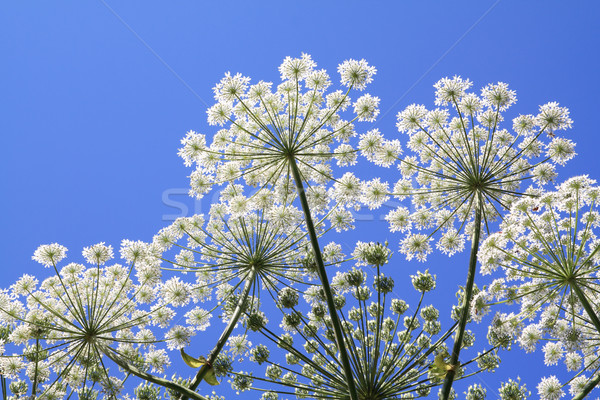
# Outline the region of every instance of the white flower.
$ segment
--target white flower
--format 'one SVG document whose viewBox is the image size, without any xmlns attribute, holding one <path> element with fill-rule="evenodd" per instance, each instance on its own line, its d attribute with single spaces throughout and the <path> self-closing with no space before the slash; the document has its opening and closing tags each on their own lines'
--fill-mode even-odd
<svg viewBox="0 0 600 400">
<path fill-rule="evenodd" d="M 28 274 L 24 274 L 15 284 L 11 285 L 11 290 L 15 296 L 24 295 L 28 295 L 35 291 L 38 281 L 34 276 Z"/>
<path fill-rule="evenodd" d="M 410 229 L 412 225 L 410 217 L 410 211 L 405 207 L 398 207 L 398 208 L 389 212 L 385 217 L 386 221 L 388 221 L 391 233 L 398 231 L 402 232 L 406 231 Z"/>
<path fill-rule="evenodd" d="M 211 313 L 204 309 L 197 307 L 185 313 L 186 320 L 186 324 L 190 325 L 194 329 L 199 331 L 203 331 L 207 329 L 210 324 L 210 320 L 212 316 Z"/>
<path fill-rule="evenodd" d="M 482 96 L 484 100 L 483 104 L 497 110 L 504 111 L 516 102 L 516 92 L 508 89 L 508 84 L 500 82 L 495 85 L 490 84 L 482 89 Z"/>
<path fill-rule="evenodd" d="M 362 193 L 362 200 L 370 209 L 374 209 L 378 208 L 389 199 L 389 188 L 387 182 L 381 182 L 379 178 L 376 178 L 372 180 L 363 184 Z"/>
<path fill-rule="evenodd" d="M 342 262 L 345 256 L 342 251 L 342 247 L 338 243 L 331 242 L 325 246 L 324 245 L 323 252 L 323 257 L 325 261 L 332 264 L 336 264 Z"/>
<path fill-rule="evenodd" d="M 567 108 L 563 107 L 559 107 L 557 102 L 551 102 L 539 107 L 539 113 L 536 117 L 536 122 L 540 127 L 545 128 L 550 132 L 553 132 L 557 130 L 563 130 L 571 127 L 573 121 L 569 117 L 569 112 Z"/>
<path fill-rule="evenodd" d="M 556 400 L 564 396 L 564 391 L 562 390 L 562 386 L 559 381 L 555 376 L 544 377 L 537 387 L 539 396 L 543 400 Z"/>
<path fill-rule="evenodd" d="M 235 336 L 231 336 L 227 341 L 227 346 L 229 347 L 229 351 L 232 356 L 235 357 L 248 355 L 248 352 L 253 344 L 249 341 L 248 341 L 245 335 L 239 335 Z"/>
<path fill-rule="evenodd" d="M 333 196 L 336 201 L 342 204 L 354 205 L 358 203 L 361 193 L 361 187 L 362 189 L 361 181 L 351 172 L 346 173 L 334 183 L 333 188 Z"/>
<path fill-rule="evenodd" d="M 441 106 L 454 102 L 458 102 L 464 94 L 465 91 L 472 86 L 472 82 L 467 79 L 465 80 L 458 76 L 451 78 L 444 78 L 437 82 L 434 86 L 436 89 L 436 97 L 435 104 Z"/>
<path fill-rule="evenodd" d="M 66 256 L 67 248 L 63 246 L 56 243 L 46 245 L 41 245 L 34 253 L 32 259 L 42 264 L 46 267 L 51 267 L 49 266 L 55 265 L 62 260 Z"/>
<path fill-rule="evenodd" d="M 194 258 L 194 254 L 191 250 L 183 249 L 175 256 L 175 260 L 178 265 L 182 267 L 186 268 L 194 266 L 196 262 Z"/>
<path fill-rule="evenodd" d="M 91 264 L 103 265 L 105 263 L 109 260 L 113 258 L 113 250 L 112 246 L 106 246 L 103 241 L 102 243 L 97 244 L 83 249 L 82 253 L 87 262 Z"/>
<path fill-rule="evenodd" d="M 402 177 L 396 182 L 394 192 L 400 197 L 411 196 L 415 215 L 437 214 L 436 221 L 421 219 L 412 229 L 423 230 L 433 228 L 441 233 L 437 248 L 450 255 L 462 250 L 462 238 L 455 233 L 473 232 L 482 228 L 472 226 L 478 217 L 486 227 L 514 202 L 521 197 L 532 193 L 530 189 L 522 188 L 527 181 L 542 185 L 552 181 L 556 177 L 555 164 L 562 165 L 575 155 L 573 142 L 554 136 L 549 144 L 542 133 L 549 132 L 549 124 L 537 126 L 532 115 L 516 117 L 513 123 L 516 135 L 501 127 L 503 119 L 502 112 L 516 101 L 516 95 L 504 82 L 483 87 L 480 97 L 467 91 L 471 86 L 471 82 L 458 77 L 442 79 L 436 83 L 436 105 L 441 106 L 451 105 L 453 109 L 437 109 L 429 111 L 422 105 L 411 105 L 398 114 L 397 129 L 409 136 L 406 147 L 415 154 L 409 154 L 400 159 L 399 167 Z M 365 136 L 362 141 L 361 152 L 366 158 L 379 164 L 388 165 L 375 156 L 385 144 L 385 138 Z M 567 111 L 561 110 L 563 116 Z"/>
<path fill-rule="evenodd" d="M 571 352 L 566 354 L 565 359 L 565 364 L 568 370 L 571 371 L 578 371 L 581 366 L 583 359 L 581 355 L 577 353 L 573 352 Z"/>
<path fill-rule="evenodd" d="M 152 349 L 145 354 L 144 359 L 146 363 L 150 366 L 153 373 L 164 373 L 171 363 L 167 354 L 164 349 Z"/>
<path fill-rule="evenodd" d="M 163 284 L 159 289 L 162 296 L 166 304 L 169 304 L 175 306 L 180 306 L 188 304 L 191 299 L 191 288 L 188 283 L 182 282 L 180 278 L 176 276 L 170 279 Z"/>
<path fill-rule="evenodd" d="M 166 306 L 157 304 L 152 306 L 150 315 L 152 324 L 158 326 L 162 328 L 166 328 L 175 315 L 176 314 L 174 310 Z"/>
<path fill-rule="evenodd" d="M 353 147 L 347 144 L 343 143 L 336 148 L 334 152 L 336 157 L 338 166 L 345 166 L 352 165 L 356 164 L 357 158 L 356 152 L 354 151 Z"/>
<path fill-rule="evenodd" d="M 581 375 L 576 377 L 571 381 L 569 389 L 569 394 L 573 396 L 575 396 L 582 392 L 587 384 L 588 384 L 588 379 L 585 375 Z"/>
<path fill-rule="evenodd" d="M 195 333 L 191 328 L 182 326 L 181 325 L 177 325 L 172 328 L 169 331 L 165 336 L 166 343 L 169 350 L 176 350 L 186 347 L 190 344 L 190 339 Z"/>
<path fill-rule="evenodd" d="M 329 76 L 325 70 L 317 70 L 319 71 L 314 71 L 307 76 L 305 80 L 306 86 L 309 88 L 317 90 L 322 91 L 326 90 L 331 84 Z"/>
<path fill-rule="evenodd" d="M 399 132 L 404 132 L 413 131 L 421 129 L 425 125 L 427 125 L 423 121 L 428 114 L 428 112 L 424 105 L 420 105 L 412 104 L 402 111 L 398 113 L 397 118 L 398 121 L 396 125 Z"/>
<path fill-rule="evenodd" d="M 225 76 L 213 89 L 215 95 L 215 99 L 220 102 L 233 102 L 244 95 L 251 78 L 245 77 L 238 73 L 236 75 L 232 76 L 230 72 L 226 72 Z"/>
<path fill-rule="evenodd" d="M 347 60 L 338 66 L 338 71 L 341 76 L 341 81 L 342 85 L 360 90 L 365 89 L 366 85 L 372 82 L 372 78 L 376 71 L 375 67 L 369 66 L 365 60 L 354 60 Z"/>
<path fill-rule="evenodd" d="M 542 335 L 541 329 L 535 323 L 524 328 L 518 340 L 521 347 L 528 353 L 535 351 L 537 343 L 541 339 Z"/>
<path fill-rule="evenodd" d="M 544 357 L 544 362 L 547 366 L 552 365 L 556 365 L 563 355 L 564 351 L 560 343 L 549 342 L 543 347 Z"/>
<path fill-rule="evenodd" d="M 131 363 L 143 348 L 156 341 L 153 332 L 145 327 L 151 322 L 155 309 L 166 309 L 160 306 L 149 311 L 141 305 L 138 296 L 146 298 L 152 297 L 154 286 L 159 283 L 160 277 L 145 278 L 144 269 L 155 268 L 141 262 L 144 245 L 140 246 L 135 242 L 124 241 L 122 254 L 132 260 L 128 267 L 117 264 L 102 267 L 113 255 L 112 247 L 102 243 L 85 248 L 82 253 L 92 267 L 88 268 L 79 263 L 69 263 L 59 270 L 55 263 L 62 259 L 66 250 L 58 245 L 42 246 L 36 254 L 38 259 L 54 266 L 56 275 L 46 279 L 38 286 L 33 278 L 25 275 L 13 287 L 13 299 L 0 291 L 0 319 L 14 326 L 8 338 L 13 346 L 24 346 L 21 352 L 30 362 L 26 367 L 25 375 L 32 381 L 36 375 L 37 383 L 52 381 L 45 390 L 49 387 L 61 388 L 66 384 L 74 384 L 84 391 L 89 390 L 91 365 L 105 364 L 115 351 L 119 352 L 121 358 Z M 97 369 L 97 376 L 94 380 L 112 393 L 119 388 L 113 377 L 107 375 L 107 368 Z M 16 363 L 2 360 L 0 366 L 4 375 L 10 375 L 18 368 L 24 368 Z M 34 352 L 43 353 L 43 362 L 34 362 Z M 46 392 L 42 397 L 52 398 L 59 393 Z M 134 269 L 141 281 L 133 283 Z M 18 300 L 21 295 L 26 299 L 25 305 Z M 144 266 L 138 270 L 136 262 Z"/>
<path fill-rule="evenodd" d="M 184 146 L 179 150 L 178 155 L 183 158 L 186 166 L 190 166 L 194 163 L 199 161 L 204 153 L 205 154 L 204 150 L 206 149 L 206 139 L 204 135 L 198 134 L 194 131 L 190 130 L 182 140 L 181 138 L 181 144 Z"/>
<path fill-rule="evenodd" d="M 279 68 L 279 71 L 281 75 L 281 79 L 302 80 L 308 76 L 313 70 L 316 66 L 316 64 L 312 59 L 310 55 L 302 53 L 301 58 L 296 58 L 286 57 L 283 62 Z"/>
<path fill-rule="evenodd" d="M 12 357 L 0 357 L 0 369 L 2 372 L 2 374 L 11 379 L 17 379 L 19 375 L 25 367 L 25 363 L 22 357 L 20 357 L 16 354 L 13 354 Z"/>
<path fill-rule="evenodd" d="M 218 125 L 222 126 L 229 120 L 233 110 L 229 103 L 225 103 L 219 102 L 214 105 L 207 110 L 207 118 L 209 125 Z"/>
<path fill-rule="evenodd" d="M 354 224 L 355 220 L 353 216 L 349 211 L 345 210 L 341 210 L 337 209 L 332 212 L 328 217 L 332 227 L 338 232 L 354 229 Z"/>
<path fill-rule="evenodd" d="M 546 156 L 551 158 L 555 162 L 560 165 L 565 165 L 566 161 L 572 159 L 576 154 L 574 150 L 576 144 L 567 139 L 559 138 L 554 138 L 550 144 L 549 144 L 546 152 Z"/>
<path fill-rule="evenodd" d="M 130 263 L 134 263 L 142 260 L 146 257 L 148 250 L 148 245 L 140 241 L 123 240 L 121 244 L 120 252 L 121 258 L 125 260 Z"/>
<path fill-rule="evenodd" d="M 449 256 L 451 256 L 457 252 L 461 252 L 464 248 L 465 240 L 464 235 L 460 234 L 456 229 L 452 228 L 443 233 L 439 240 L 436 244 L 436 248 Z"/>
<path fill-rule="evenodd" d="M 380 98 L 372 96 L 368 94 L 366 94 L 357 99 L 357 100 L 354 104 L 354 111 L 357 116 L 359 121 L 374 121 L 379 113 L 378 104 L 379 106 Z"/>
<path fill-rule="evenodd" d="M 427 235 L 421 234 L 413 234 L 406 237 L 400 244 L 400 252 L 406 255 L 406 259 L 410 261 L 412 258 L 416 257 L 418 261 L 422 262 L 426 261 L 427 255 L 433 251 L 430 244 L 430 239 Z"/>
</svg>

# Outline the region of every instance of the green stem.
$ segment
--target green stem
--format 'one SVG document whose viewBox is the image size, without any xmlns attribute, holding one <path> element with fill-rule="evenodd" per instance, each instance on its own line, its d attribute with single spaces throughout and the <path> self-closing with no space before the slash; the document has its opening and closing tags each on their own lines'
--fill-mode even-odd
<svg viewBox="0 0 600 400">
<path fill-rule="evenodd" d="M 333 328 L 336 342 L 339 352 L 340 361 L 341 361 L 348 387 L 349 394 L 351 400 L 358 400 L 358 396 L 350 363 L 340 322 L 335 305 L 325 268 L 316 232 L 314 226 L 300 173 L 294 156 L 288 156 L 289 163 L 294 179 L 301 204 L 304 214 L 307 228 L 317 267 L 317 271 L 324 291 Z"/>
<path fill-rule="evenodd" d="M 473 295 L 473 289 L 477 263 L 477 255 L 479 246 L 482 214 L 481 207 L 476 205 L 474 227 L 474 232 L 472 238 L 472 243 L 467 281 L 464 294 L 464 299 L 462 305 L 458 330 L 450 360 L 450 364 L 458 367 L 458 361 L 467 322 L 469 318 L 470 309 L 470 305 Z M 451 390 L 455 375 L 455 371 L 451 370 L 447 372 L 442 390 L 441 399 L 448 400 Z"/>
<path fill-rule="evenodd" d="M 583 391 L 574 397 L 573 396 L 573 400 L 581 400 L 585 398 L 600 382 L 600 375 L 599 373 L 596 377 L 589 382 L 587 384 L 584 388 Z"/>
<path fill-rule="evenodd" d="M 583 292 L 579 286 L 576 282 L 571 282 L 570 286 L 577 296 L 596 329 L 600 334 L 600 320 L 594 309 Z M 595 378 L 588 382 L 581 393 L 574 397 L 573 399 L 582 399 L 597 386 L 600 382 L 600 373 Z"/>
<path fill-rule="evenodd" d="M 242 295 L 240 297 L 235 310 L 226 328 L 222 333 L 215 346 L 209 355 L 207 363 L 201 367 L 189 386 L 191 390 L 195 390 L 203 379 L 206 374 L 216 360 L 218 356 L 239 320 L 244 311 L 244 305 L 246 302 L 258 271 L 254 268 L 246 280 Z M 188 396 L 183 396 L 180 400 L 187 400 Z"/>
<path fill-rule="evenodd" d="M 583 292 L 577 283 L 571 281 L 570 286 L 577 296 L 582 305 L 586 311 L 596 329 L 600 334 L 600 320 L 596 313 Z"/>
<path fill-rule="evenodd" d="M 36 339 L 35 361 L 35 366 L 34 377 L 32 387 L 32 398 L 36 398 L 37 394 L 37 390 L 38 378 L 37 380 L 38 374 L 38 369 L 39 357 L 38 359 L 39 353 L 39 340 L 37 337 Z"/>
<path fill-rule="evenodd" d="M 190 398 L 198 400 L 208 400 L 207 398 L 186 387 L 165 379 L 153 375 L 139 370 L 113 354 L 114 350 L 110 349 L 104 349 L 103 354 L 128 372 L 146 381 L 151 382 L 164 387 L 178 392 Z"/>
</svg>

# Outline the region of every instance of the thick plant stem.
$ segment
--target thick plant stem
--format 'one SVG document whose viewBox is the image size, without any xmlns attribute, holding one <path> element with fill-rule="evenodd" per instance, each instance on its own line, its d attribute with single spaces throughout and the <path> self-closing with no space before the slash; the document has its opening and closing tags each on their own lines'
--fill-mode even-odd
<svg viewBox="0 0 600 400">
<path fill-rule="evenodd" d="M 596 329 L 600 334 L 600 320 L 596 313 L 578 284 L 573 282 L 569 285 L 573 290 L 581 303 Z"/>
<path fill-rule="evenodd" d="M 577 296 L 596 329 L 600 334 L 600 320 L 594 309 L 581 289 L 577 283 L 573 282 L 569 284 L 570 286 Z M 572 399 L 582 399 L 597 386 L 600 382 L 600 373 L 593 379 L 587 383 L 582 392 Z"/>
<path fill-rule="evenodd" d="M 481 208 L 477 207 L 475 211 L 474 231 L 472 238 L 472 242 L 467 282 L 465 287 L 463 304 L 461 306 L 461 311 L 458 329 L 450 360 L 450 364 L 458 368 L 459 360 L 459 356 L 468 319 L 469 319 L 470 305 L 473 295 L 473 289 L 477 263 L 477 256 L 480 238 L 482 213 Z M 451 390 L 455 375 L 455 370 L 453 369 L 447 372 L 443 386 L 442 391 L 441 399 L 448 400 Z"/>
<path fill-rule="evenodd" d="M 328 278 L 325 269 L 317 236 L 311 215 L 304 187 L 297 164 L 293 156 L 289 156 L 289 160 L 290 166 L 296 186 L 298 194 L 304 214 L 307 228 L 317 267 L 317 271 L 324 291 L 333 328 L 336 342 L 339 351 L 339 355 L 348 387 L 349 394 L 351 400 L 358 400 L 358 396 L 351 367 L 339 318 L 335 306 L 333 297 Z"/>
<path fill-rule="evenodd" d="M 238 322 L 244 310 L 244 303 L 246 303 L 248 297 L 255 277 L 257 273 L 256 269 L 253 269 L 249 277 L 247 277 L 243 290 L 233 314 L 226 328 L 222 333 L 215 346 L 208 357 L 207 364 L 202 366 L 192 381 L 189 387 L 192 391 L 196 389 L 208 371 L 212 366 Z M 180 400 L 187 400 L 188 396 L 183 396 Z"/>
<path fill-rule="evenodd" d="M 600 374 L 599 374 L 593 379 L 587 383 L 582 392 L 573 397 L 573 400 L 581 400 L 585 398 L 600 382 Z"/>
<path fill-rule="evenodd" d="M 182 385 L 176 383 L 150 374 L 139 370 L 128 363 L 123 361 L 117 356 L 111 353 L 109 348 L 102 352 L 110 359 L 126 371 L 146 381 L 151 382 L 164 387 L 175 391 L 195 400 L 208 400 L 207 398 Z"/>
</svg>

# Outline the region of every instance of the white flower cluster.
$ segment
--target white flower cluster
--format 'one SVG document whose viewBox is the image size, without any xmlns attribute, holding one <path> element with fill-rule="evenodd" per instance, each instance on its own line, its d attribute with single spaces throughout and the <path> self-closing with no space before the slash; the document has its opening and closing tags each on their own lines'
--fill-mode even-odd
<svg viewBox="0 0 600 400">
<path fill-rule="evenodd" d="M 386 398 L 426 397 L 443 380 L 442 398 L 457 397 L 451 382 L 472 374 L 466 367 L 473 362 L 478 370 L 493 371 L 500 365 L 495 348 L 510 349 L 515 342 L 528 353 L 541 349 L 547 367 L 562 363 L 575 375 L 568 389 L 572 396 L 587 394 L 600 368 L 600 319 L 598 315 L 600 264 L 600 214 L 596 210 L 600 189 L 586 176 L 571 178 L 549 193 L 542 188 L 557 177 L 556 169 L 575 156 L 575 143 L 557 135 L 572 125 L 568 110 L 553 101 L 539 107 L 539 113 L 516 116 L 510 129 L 503 126 L 505 113 L 517 100 L 516 93 L 503 83 L 485 85 L 478 94 L 471 92 L 472 81 L 460 77 L 444 78 L 435 84 L 435 109 L 413 103 L 397 114 L 397 127 L 407 141 L 385 139 L 377 128 L 358 133 L 359 123 L 376 121 L 380 99 L 367 93 L 351 100 L 352 90 L 364 91 L 377 71 L 364 60 L 346 60 L 338 66 L 340 90 L 332 89 L 332 78 L 305 53 L 298 58 L 286 57 L 279 68 L 281 83 L 255 82 L 239 73 L 227 73 L 213 89 L 216 103 L 206 111 L 209 125 L 220 126 L 212 138 L 190 130 L 181 141 L 180 155 L 190 172 L 190 196 L 200 198 L 215 190 L 215 199 L 207 214 L 180 218 L 158 232 L 150 243 L 124 240 L 118 252 L 126 266 L 111 262 L 116 252 L 103 242 L 83 249 L 83 257 L 91 267 L 76 263 L 62 264 L 68 249 L 56 243 L 39 246 L 32 259 L 55 271 L 55 276 L 42 280 L 26 274 L 0 295 L 0 374 L 15 379 L 10 388 L 17 399 L 26 396 L 30 379 L 32 398 L 99 398 L 131 398 L 121 392 L 129 373 L 147 379 L 150 373 L 166 374 L 170 362 L 169 353 L 192 345 L 193 336 L 209 328 L 214 314 L 227 325 L 210 353 L 196 359 L 181 352 L 186 364 L 199 368 L 194 379 L 150 377 L 149 381 L 169 388 L 165 395 L 178 398 L 204 381 L 211 384 L 227 375 L 235 391 L 254 389 L 254 381 L 286 386 L 284 393 L 303 397 Z M 394 295 L 395 280 L 380 271 L 393 256 L 387 242 L 358 242 L 348 258 L 335 241 L 323 246 L 318 242 L 326 233 L 354 229 L 353 208 L 378 209 L 392 197 L 412 202 L 386 214 L 391 232 L 401 233 L 400 252 L 423 263 L 435 249 L 449 256 L 462 251 L 469 236 L 473 237 L 468 283 L 458 291 L 459 304 L 451 310 L 457 325 L 442 332 L 441 309 L 422 303 L 426 294 L 436 289 L 436 275 L 426 270 L 408 276 L 420 297 L 416 310 Z M 467 321 L 482 321 L 496 302 L 518 305 L 518 312 L 497 312 L 489 325 L 487 338 L 492 347 L 466 362 L 459 349 L 473 346 L 476 336 L 466 328 Z M 358 154 L 381 168 L 398 167 L 396 183 L 378 177 L 364 181 L 352 173 L 337 170 L 357 164 Z M 552 375 L 537 385 L 538 397 L 548 400 L 563 398 L 567 387 Z M 502 384 L 498 393 L 501 399 L 524 399 L 531 394 L 519 379 Z M 233 370 L 232 362 L 247 360 L 267 365 L 264 379 Z M 478 259 L 484 274 L 505 273 L 481 290 L 473 283 Z M 282 314 L 279 330 L 272 328 L 263 304 L 271 299 Z M 160 398 L 159 387 L 143 383 L 134 390 L 136 398 Z M 467 399 L 485 399 L 486 388 L 471 384 L 465 393 Z M 260 332 L 274 346 L 252 345 L 249 336 Z M 126 375 L 120 380 L 103 365 L 111 359 Z M 330 282 L 326 270 L 352 260 L 354 268 L 339 268 Z M 261 388 L 264 400 L 278 399 L 277 391 Z M 501 217 L 500 231 L 490 234 L 491 222 Z M 269 358 L 277 345 L 286 357 Z M 20 355 L 6 356 L 9 348 L 20 348 Z M 455 342 L 451 352 L 446 345 L 453 334 Z"/>
<path fill-rule="evenodd" d="M 64 259 L 67 249 L 57 244 L 40 246 L 35 252 L 33 259 L 55 270 L 55 275 L 40 281 L 30 275 L 24 275 L 6 291 L 0 292 L 0 326 L 10 330 L 6 342 L 11 348 L 22 347 L 25 357 L 9 356 L 0 357 L 0 370 L 4 376 L 15 379 L 23 372 L 32 381 L 36 395 L 45 398 L 60 398 L 67 395 L 67 385 L 82 393 L 91 390 L 98 382 L 104 391 L 118 391 L 122 386 L 122 381 L 111 375 L 101 365 L 116 356 L 140 366 L 149 371 L 163 373 L 170 363 L 167 353 L 156 345 L 163 340 L 158 328 L 168 326 L 176 313 L 168 305 L 182 303 L 175 294 L 181 291 L 180 287 L 175 290 L 171 281 L 161 282 L 161 272 L 154 257 L 150 256 L 149 245 L 138 242 L 124 241 L 120 251 L 129 266 L 117 264 L 106 265 L 113 257 L 113 248 L 102 243 L 85 248 L 82 255 L 92 267 L 72 262 L 59 268 L 59 263 Z M 165 333 L 168 347 L 172 347 L 173 334 Z"/>
<path fill-rule="evenodd" d="M 561 359 L 569 371 L 596 370 L 600 364 L 597 351 L 600 338 L 600 324 L 595 305 L 600 302 L 598 279 L 600 275 L 600 241 L 597 236 L 600 223 L 600 215 L 596 210 L 600 190 L 595 181 L 584 175 L 568 179 L 551 192 L 537 192 L 538 196 L 524 198 L 515 202 L 500 227 L 500 231 L 489 236 L 482 244 L 479 254 L 483 274 L 490 274 L 501 268 L 506 277 L 496 279 L 487 290 L 487 294 L 497 300 L 517 301 L 520 305 L 520 317 L 531 321 L 518 334 L 518 344 L 528 352 L 533 352 L 540 341 L 552 340 L 543 346 L 545 365 L 556 365 Z M 545 379 L 538 387 L 541 398 L 554 399 L 564 395 L 556 378 Z"/>
<path fill-rule="evenodd" d="M 501 210 L 509 208 L 512 202 L 523 194 L 522 181 L 543 185 L 555 179 L 555 164 L 563 165 L 575 155 L 573 142 L 555 136 L 555 132 L 572 126 L 568 110 L 553 102 L 542 106 L 538 115 L 521 115 L 513 120 L 513 134 L 500 126 L 503 120 L 502 113 L 516 102 L 516 94 L 503 83 L 486 85 L 479 96 L 468 91 L 472 84 L 469 80 L 456 77 L 443 79 L 436 83 L 436 105 L 452 107 L 428 110 L 422 105 L 412 104 L 398 114 L 397 130 L 408 135 L 407 147 L 413 154 L 398 158 L 399 150 L 395 152 L 401 176 L 391 192 L 400 200 L 411 194 L 414 212 L 403 206 L 389 213 L 387 217 L 391 231 L 406 232 L 406 237 L 401 242 L 401 250 L 409 259 L 416 257 L 423 262 L 431 250 L 430 237 L 412 231 L 437 229 L 441 232 L 436 247 L 450 256 L 463 249 L 465 240 L 462 231 L 471 232 L 473 220 L 477 210 L 482 211 L 484 224 L 497 217 Z M 383 144 L 373 144 L 370 149 L 375 154 Z"/>
<path fill-rule="evenodd" d="M 335 159 L 339 165 L 353 165 L 356 161 L 355 151 L 347 140 L 356 135 L 354 121 L 373 121 L 378 114 L 379 98 L 366 94 L 360 97 L 352 104 L 355 116 L 349 120 L 344 120 L 341 115 L 352 103 L 349 96 L 350 89 L 363 90 L 377 71 L 364 61 L 347 60 L 339 66 L 342 85 L 349 87 L 346 92 L 338 91 L 327 92 L 331 84 L 330 78 L 324 70 L 316 70 L 316 65 L 309 55 L 303 54 L 301 58 L 286 58 L 279 69 L 283 82 L 273 91 L 273 84 L 261 81 L 251 86 L 249 78 L 228 73 L 214 89 L 217 103 L 208 110 L 208 120 L 211 125 L 226 125 L 225 129 L 220 130 L 209 144 L 204 135 L 190 131 L 182 141 L 183 146 L 179 153 L 187 165 L 195 165 L 196 169 L 191 176 L 191 195 L 202 198 L 214 185 L 242 180 L 250 186 L 273 187 L 275 192 L 290 184 L 290 163 L 295 162 L 300 170 L 302 180 L 319 185 L 328 182 L 332 175 L 330 160 Z"/>
</svg>

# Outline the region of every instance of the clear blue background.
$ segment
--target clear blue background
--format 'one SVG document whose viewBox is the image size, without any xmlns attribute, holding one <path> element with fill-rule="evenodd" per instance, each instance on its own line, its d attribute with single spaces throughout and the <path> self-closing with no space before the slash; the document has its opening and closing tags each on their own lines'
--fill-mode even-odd
<svg viewBox="0 0 600 400">
<path fill-rule="evenodd" d="M 23 273 L 46 274 L 30 257 L 39 244 L 57 242 L 69 247 L 71 259 L 77 260 L 82 247 L 103 241 L 117 248 L 122 238 L 147 240 L 181 211 L 171 202 L 185 203 L 188 212 L 206 210 L 209 199 L 199 203 L 186 198 L 189 171 L 176 155 L 180 140 L 189 128 L 209 135 L 217 130 L 206 123 L 205 105 L 212 105 L 212 88 L 226 71 L 241 72 L 255 80 L 278 81 L 277 67 L 285 57 L 308 53 L 337 80 L 336 65 L 348 58 L 364 58 L 379 70 L 368 92 L 381 98 L 381 116 L 376 125 L 389 138 L 397 137 L 395 114 L 412 102 L 433 106 L 433 85 L 439 78 L 457 74 L 472 79 L 476 90 L 489 82 L 506 81 L 517 93 L 519 100 L 512 112 L 536 114 L 538 105 L 554 100 L 570 108 L 574 125 L 566 135 L 577 142 L 578 157 L 561 170 L 559 181 L 579 173 L 600 179 L 598 118 L 600 85 L 600 3 L 593 1 L 426 1 L 284 1 L 161 2 L 101 0 L 97 1 L 3 2 L 0 6 L 0 137 L 2 153 L 0 160 L 0 247 L 3 288 L 8 286 Z M 563 372 L 564 366 L 539 371 L 539 358 L 525 358 L 519 349 L 497 374 L 481 377 L 493 392 L 503 376 L 515 376 L 515 369 L 534 393 L 540 375 Z M 454 301 L 453 293 L 465 278 L 466 254 L 450 259 L 436 257 L 426 265 L 442 277 L 440 295 Z M 378 233 L 387 228 L 375 214 L 372 221 L 357 221 L 358 230 L 389 239 L 395 250 L 398 236 Z M 398 255 L 394 267 L 402 277 L 426 266 L 416 263 L 403 263 Z"/>
</svg>

